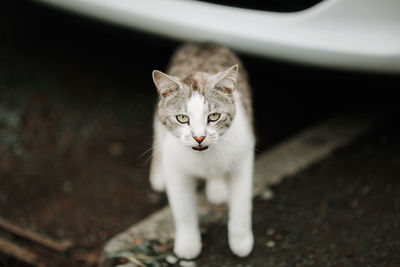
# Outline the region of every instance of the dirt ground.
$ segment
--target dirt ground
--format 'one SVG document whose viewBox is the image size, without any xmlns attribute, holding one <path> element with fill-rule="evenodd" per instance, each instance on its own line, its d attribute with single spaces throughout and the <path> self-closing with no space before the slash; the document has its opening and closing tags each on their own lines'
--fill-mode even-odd
<svg viewBox="0 0 400 267">
<path fill-rule="evenodd" d="M 0 236 L 13 240 L 36 251 L 54 266 L 68 266 L 89 265 L 95 261 L 102 246 L 107 239 L 166 204 L 165 197 L 151 191 L 147 178 L 152 134 L 151 124 L 156 97 L 150 74 L 153 69 L 164 69 L 173 50 L 179 43 L 153 37 L 69 15 L 25 1 L 0 0 L 0 216 L 18 225 L 49 236 L 57 240 L 69 239 L 74 241 L 72 250 L 63 255 L 52 253 L 0 230 Z M 241 55 L 250 75 L 254 91 L 255 118 L 258 139 L 257 148 L 259 153 L 293 133 L 334 113 L 360 97 L 356 92 L 349 93 L 347 88 L 368 85 L 370 91 L 380 88 L 389 77 L 372 77 L 368 75 L 343 73 L 288 65 Z M 24 266 L 20 262 L 0 254 L 0 266 Z M 266 205 L 265 209 L 273 209 L 273 203 L 260 203 L 255 206 Z M 276 231 L 281 231 L 276 221 Z"/>
</svg>

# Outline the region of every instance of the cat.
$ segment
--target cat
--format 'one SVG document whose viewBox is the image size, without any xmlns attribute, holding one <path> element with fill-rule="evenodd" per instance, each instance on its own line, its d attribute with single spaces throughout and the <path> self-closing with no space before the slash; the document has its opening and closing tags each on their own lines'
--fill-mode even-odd
<svg viewBox="0 0 400 267">
<path fill-rule="evenodd" d="M 205 190 L 207 199 L 212 203 L 219 204 L 227 202 L 229 207 L 228 226 L 228 241 L 231 252 L 240 257 L 248 256 L 252 250 L 254 241 L 252 229 L 252 188 L 255 138 L 254 138 L 250 87 L 247 80 L 247 75 L 237 56 L 227 48 L 214 44 L 205 44 L 189 43 L 177 49 L 171 59 L 167 74 L 157 70 L 152 73 L 154 83 L 157 89 L 159 99 L 154 118 L 154 137 L 153 146 L 154 150 L 150 170 L 150 182 L 155 191 L 167 191 L 167 196 L 172 210 L 175 228 L 174 252 L 179 258 L 192 259 L 201 253 L 201 239 L 196 208 L 196 178 L 203 178 L 206 182 Z"/>
</svg>

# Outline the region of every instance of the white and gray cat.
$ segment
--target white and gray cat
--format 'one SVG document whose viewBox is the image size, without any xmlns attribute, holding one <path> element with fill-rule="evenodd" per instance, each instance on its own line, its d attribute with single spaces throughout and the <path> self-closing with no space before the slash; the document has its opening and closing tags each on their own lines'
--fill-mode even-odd
<svg viewBox="0 0 400 267">
<path fill-rule="evenodd" d="M 167 75 L 157 70 L 153 71 L 153 80 L 158 90 L 159 100 L 154 120 L 154 152 L 151 165 L 150 176 L 151 186 L 159 192 L 166 189 L 175 224 L 175 236 L 174 251 L 177 256 L 188 259 L 197 257 L 201 251 L 201 239 L 196 208 L 196 178 L 206 179 L 206 196 L 210 202 L 218 204 L 227 202 L 229 206 L 228 237 L 230 247 L 233 253 L 241 257 L 247 256 L 253 249 L 252 217 L 252 185 L 255 137 L 253 133 L 250 89 L 244 69 L 235 54 L 226 48 L 211 44 L 186 44 L 177 50 L 171 60 Z"/>
</svg>

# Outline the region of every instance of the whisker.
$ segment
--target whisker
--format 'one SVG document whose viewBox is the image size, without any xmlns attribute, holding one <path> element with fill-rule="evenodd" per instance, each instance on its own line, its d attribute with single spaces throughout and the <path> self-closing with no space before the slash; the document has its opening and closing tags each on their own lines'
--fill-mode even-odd
<svg viewBox="0 0 400 267">
<path fill-rule="evenodd" d="M 231 167 L 229 163 L 229 159 L 227 154 L 226 153 L 224 147 L 220 144 L 222 143 L 217 143 L 219 144 L 215 147 L 218 149 L 219 153 L 217 153 L 217 155 L 220 154 L 223 159 L 224 159 L 225 165 L 228 170 L 229 174 L 232 175 L 233 173 L 231 169 Z"/>
<path fill-rule="evenodd" d="M 157 153 L 160 151 L 161 151 L 161 147 L 160 145 L 156 147 L 155 146 L 152 148 L 153 150 L 149 157 L 148 157 L 142 165 L 143 166 L 145 166 L 148 161 Z M 155 148 L 157 149 L 154 149 Z"/>
<path fill-rule="evenodd" d="M 143 152 L 136 160 L 140 159 L 142 157 L 146 154 L 148 153 L 156 147 L 160 146 L 160 144 L 152 144 L 150 148 Z"/>
<path fill-rule="evenodd" d="M 227 153 L 231 156 L 233 161 L 234 161 L 235 164 L 239 162 L 240 160 L 240 159 L 237 154 L 232 151 L 227 145 L 221 142 L 221 145 Z"/>
</svg>

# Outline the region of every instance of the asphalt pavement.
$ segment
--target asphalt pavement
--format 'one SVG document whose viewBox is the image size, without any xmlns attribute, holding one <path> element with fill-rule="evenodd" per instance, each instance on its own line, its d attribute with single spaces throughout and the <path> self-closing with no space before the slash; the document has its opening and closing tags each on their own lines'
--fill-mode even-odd
<svg viewBox="0 0 400 267">
<path fill-rule="evenodd" d="M 239 259 L 231 254 L 227 245 L 226 225 L 214 225 L 204 237 L 204 250 L 201 256 L 196 262 L 197 266 L 360 266 L 400 266 L 400 146 L 400 129 L 397 124 L 399 115 L 379 125 L 371 132 L 347 147 L 340 149 L 324 160 L 295 175 L 288 177 L 280 184 L 272 188 L 275 196 L 272 200 L 255 199 L 253 216 L 255 236 L 255 247 L 253 252 L 247 259 Z"/>
</svg>

